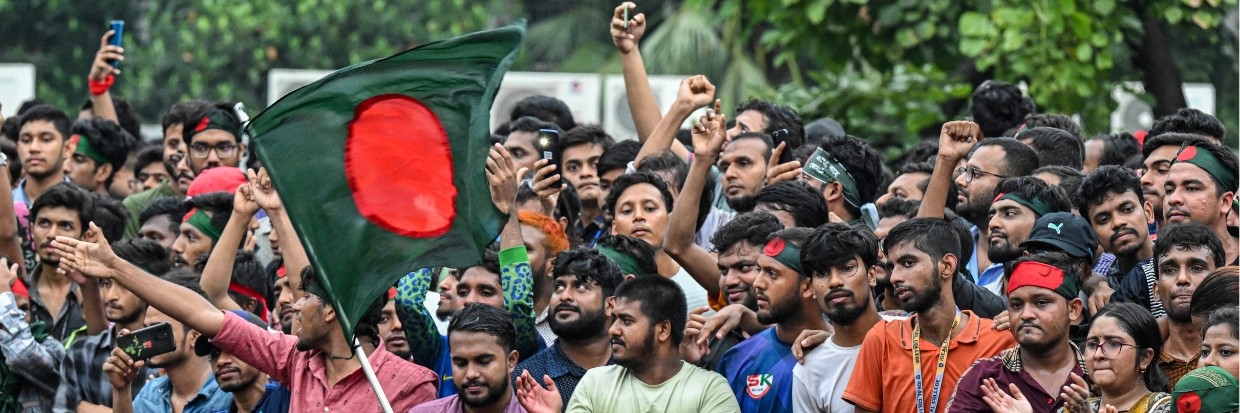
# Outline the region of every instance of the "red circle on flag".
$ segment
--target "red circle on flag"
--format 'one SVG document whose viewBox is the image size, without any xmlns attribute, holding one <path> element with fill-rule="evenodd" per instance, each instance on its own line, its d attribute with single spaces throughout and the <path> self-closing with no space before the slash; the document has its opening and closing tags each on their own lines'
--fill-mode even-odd
<svg viewBox="0 0 1240 413">
<path fill-rule="evenodd" d="M 1181 150 L 1176 159 L 1177 163 L 1178 162 L 1188 161 L 1196 157 L 1198 150 L 1196 146 L 1186 146 Z"/>
<path fill-rule="evenodd" d="M 387 94 L 372 97 L 359 104 L 349 125 L 345 151 L 345 174 L 360 214 L 374 224 L 399 235 L 416 238 L 440 236 L 450 230 L 456 214 L 455 198 L 458 192 L 453 179 L 454 173 L 450 143 L 441 123 L 435 114 L 419 101 L 404 95 Z"/>
</svg>

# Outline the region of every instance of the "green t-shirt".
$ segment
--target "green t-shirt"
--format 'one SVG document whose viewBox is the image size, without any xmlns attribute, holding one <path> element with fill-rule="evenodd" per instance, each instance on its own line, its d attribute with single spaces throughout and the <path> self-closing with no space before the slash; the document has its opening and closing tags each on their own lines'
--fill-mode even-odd
<svg viewBox="0 0 1240 413">
<path fill-rule="evenodd" d="M 141 226 L 139 219 L 143 210 L 157 199 L 165 197 L 179 196 L 178 192 L 172 189 L 169 182 L 165 182 L 154 188 L 131 195 L 123 200 L 123 204 L 131 216 L 127 221 L 123 239 L 133 239 L 138 237 L 138 233 Z"/>
<path fill-rule="evenodd" d="M 740 407 L 724 378 L 717 373 L 685 363 L 677 374 L 660 385 L 647 385 L 628 372 L 627 368 L 617 365 L 593 368 L 586 373 L 577 386 L 565 413 L 607 412 L 612 413 L 694 412 L 713 413 L 729 413 L 740 412 Z"/>
</svg>

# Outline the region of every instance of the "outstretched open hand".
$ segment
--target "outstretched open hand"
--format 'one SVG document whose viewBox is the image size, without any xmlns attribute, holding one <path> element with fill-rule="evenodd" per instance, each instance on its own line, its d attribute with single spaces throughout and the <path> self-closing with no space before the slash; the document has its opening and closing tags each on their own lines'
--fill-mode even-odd
<svg viewBox="0 0 1240 413">
<path fill-rule="evenodd" d="M 518 401 L 525 410 L 530 413 L 560 413 L 563 409 L 563 402 L 560 394 L 553 380 L 548 376 L 544 375 L 543 379 L 546 385 L 546 390 L 526 370 L 517 378 L 517 393 Z"/>
<path fill-rule="evenodd" d="M 60 256 L 60 268 L 65 271 L 74 271 L 94 277 L 105 278 L 111 278 L 115 276 L 116 264 L 118 260 L 106 239 L 100 235 L 92 236 L 88 236 L 80 240 L 62 236 L 58 236 L 52 243 L 56 255 Z M 90 231 L 101 234 L 99 227 L 90 222 Z"/>
</svg>

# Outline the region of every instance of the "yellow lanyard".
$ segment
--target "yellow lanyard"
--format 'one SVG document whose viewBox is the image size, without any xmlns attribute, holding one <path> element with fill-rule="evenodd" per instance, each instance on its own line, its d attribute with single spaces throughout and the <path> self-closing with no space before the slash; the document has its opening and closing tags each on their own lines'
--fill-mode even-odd
<svg viewBox="0 0 1240 413">
<path fill-rule="evenodd" d="M 937 409 L 951 337 L 951 333 L 957 328 L 960 320 L 960 311 L 957 309 L 951 328 L 943 341 L 938 359 L 937 371 L 932 390 L 930 412 L 935 413 Z M 924 391 L 920 351 L 920 322 L 914 327 L 912 341 L 913 365 L 915 380 L 915 390 L 917 409 L 917 413 L 924 413 Z"/>
</svg>

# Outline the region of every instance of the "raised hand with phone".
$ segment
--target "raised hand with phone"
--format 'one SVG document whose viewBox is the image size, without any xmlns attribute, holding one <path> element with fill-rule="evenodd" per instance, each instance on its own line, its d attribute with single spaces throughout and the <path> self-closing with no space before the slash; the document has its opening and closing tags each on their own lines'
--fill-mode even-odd
<svg viewBox="0 0 1240 413">
<path fill-rule="evenodd" d="M 116 112 L 109 92 L 115 81 L 115 77 L 121 74 L 120 63 L 124 61 L 124 51 L 122 44 L 124 21 L 115 19 L 111 24 L 111 28 L 101 37 L 99 49 L 96 53 L 87 79 L 92 103 L 92 110 L 97 117 L 119 123 L 119 117 Z"/>
</svg>

